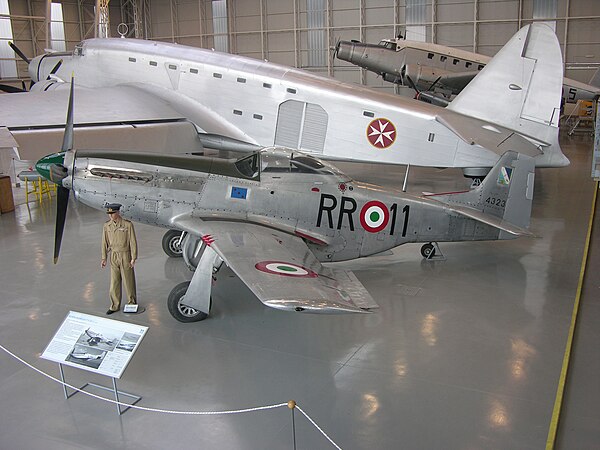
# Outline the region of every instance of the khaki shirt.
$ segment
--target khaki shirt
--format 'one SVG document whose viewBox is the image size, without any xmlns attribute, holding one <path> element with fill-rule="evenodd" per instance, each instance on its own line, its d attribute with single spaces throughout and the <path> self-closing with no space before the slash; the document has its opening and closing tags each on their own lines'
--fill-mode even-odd
<svg viewBox="0 0 600 450">
<path fill-rule="evenodd" d="M 116 222 L 112 220 L 107 221 L 103 226 L 102 243 L 102 259 L 106 261 L 108 251 L 120 252 L 130 251 L 132 260 L 137 260 L 137 242 L 133 224 L 128 220 L 120 218 Z"/>
</svg>

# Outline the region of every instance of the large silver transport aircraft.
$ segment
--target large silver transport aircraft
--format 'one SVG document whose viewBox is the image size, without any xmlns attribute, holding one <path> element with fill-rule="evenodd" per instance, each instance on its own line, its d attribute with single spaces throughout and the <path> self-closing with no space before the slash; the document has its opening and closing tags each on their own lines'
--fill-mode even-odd
<svg viewBox="0 0 600 450">
<path fill-rule="evenodd" d="M 54 136 L 58 148 L 64 120 L 62 112 L 67 101 L 69 80 L 74 72 L 76 83 L 76 136 L 79 148 L 135 148 L 171 153 L 196 152 L 203 142 L 224 149 L 254 149 L 272 145 L 297 148 L 325 159 L 462 168 L 467 176 L 482 177 L 508 149 L 533 157 L 537 167 L 561 167 L 569 164 L 558 143 L 558 126 L 562 80 L 562 58 L 556 35 L 545 24 L 532 24 L 521 29 L 461 94 L 445 109 L 264 61 L 172 44 L 130 39 L 92 39 L 80 43 L 71 54 L 47 54 L 33 58 L 28 68 L 35 83 L 30 93 L 0 94 L 0 137 L 15 138 L 23 159 L 37 159 L 47 153 L 49 138 Z M 191 123 L 201 134 L 181 144 L 182 126 Z M 90 144 L 86 136 L 95 133 L 98 139 Z"/>
</svg>

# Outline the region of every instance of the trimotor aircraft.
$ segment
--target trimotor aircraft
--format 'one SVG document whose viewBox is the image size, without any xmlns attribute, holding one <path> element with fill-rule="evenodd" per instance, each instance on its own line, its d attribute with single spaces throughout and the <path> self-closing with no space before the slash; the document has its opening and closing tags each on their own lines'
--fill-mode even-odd
<svg viewBox="0 0 600 450">
<path fill-rule="evenodd" d="M 533 158 L 510 151 L 504 153 L 477 189 L 459 193 L 418 196 L 352 180 L 329 163 L 299 151 L 277 147 L 264 148 L 236 159 L 224 159 L 190 155 L 170 155 L 92 150 L 73 151 L 72 97 L 61 151 L 42 159 L 37 164 L 38 172 L 58 184 L 56 231 L 54 257 L 57 262 L 71 189 L 80 202 L 100 210 L 108 203 L 121 203 L 123 215 L 136 221 L 183 231 L 182 245 L 184 260 L 194 271 L 191 281 L 175 286 L 167 300 L 169 312 L 180 322 L 203 320 L 210 313 L 212 277 L 224 261 L 264 305 L 281 310 L 318 313 L 367 312 L 378 306 L 353 272 L 321 265 L 325 262 L 343 261 L 376 254 L 410 242 L 424 242 L 423 255 L 431 255 L 434 242 L 508 239 L 531 234 L 528 230 L 533 195 L 535 166 Z"/>
<path fill-rule="evenodd" d="M 488 56 L 442 45 L 408 40 L 399 37 L 391 39 L 383 39 L 377 44 L 363 43 L 355 40 L 338 42 L 333 50 L 335 57 L 379 74 L 385 81 L 412 88 L 417 91 L 418 99 L 441 106 L 448 106 L 451 96 L 459 94 L 464 88 L 492 59 Z M 596 100 L 600 95 L 600 69 L 598 69 L 588 84 L 564 77 L 562 93 L 563 102 L 576 103 L 580 100 Z"/>
<path fill-rule="evenodd" d="M 36 159 L 42 156 L 41 149 L 48 148 L 51 134 L 59 147 L 63 121 L 62 112 L 67 99 L 70 75 L 74 73 L 77 85 L 76 116 L 78 148 L 152 149 L 164 153 L 181 153 L 198 151 L 202 141 L 226 150 L 254 150 L 267 146 L 281 146 L 299 149 L 323 159 L 462 168 L 467 176 L 483 177 L 505 151 L 512 150 L 534 157 L 537 167 L 561 167 L 569 164 L 557 141 L 562 77 L 562 58 L 556 35 L 544 24 L 531 24 L 520 30 L 465 90 L 445 109 L 269 62 L 174 44 L 128 39 L 93 39 L 82 42 L 69 54 L 47 54 L 33 58 L 29 65 L 30 77 L 36 82 L 31 92 L 0 95 L 0 126 L 5 126 L 19 144 L 22 159 Z M 182 128 L 192 123 L 201 133 L 181 144 Z"/>
</svg>

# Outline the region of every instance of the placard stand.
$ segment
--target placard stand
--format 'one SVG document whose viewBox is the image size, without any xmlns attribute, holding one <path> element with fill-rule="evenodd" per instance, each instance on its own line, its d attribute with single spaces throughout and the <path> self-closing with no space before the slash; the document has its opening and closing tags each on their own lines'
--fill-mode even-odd
<svg viewBox="0 0 600 450">
<path fill-rule="evenodd" d="M 118 414 L 121 415 L 131 407 L 141 400 L 142 397 L 129 393 L 118 391 L 117 387 L 116 378 L 110 377 L 112 380 L 112 388 L 97 384 L 88 382 L 79 388 L 79 390 L 85 390 L 86 387 L 91 386 L 96 388 L 114 393 L 115 399 L 118 402 L 120 402 L 119 396 L 120 395 L 134 399 L 134 401 L 130 403 L 122 409 L 121 404 L 119 403 L 116 404 L 117 408 Z M 67 388 L 64 375 L 63 365 L 59 363 L 60 376 L 62 381 L 65 398 L 68 399 L 80 391 L 75 390 L 69 394 Z"/>
</svg>

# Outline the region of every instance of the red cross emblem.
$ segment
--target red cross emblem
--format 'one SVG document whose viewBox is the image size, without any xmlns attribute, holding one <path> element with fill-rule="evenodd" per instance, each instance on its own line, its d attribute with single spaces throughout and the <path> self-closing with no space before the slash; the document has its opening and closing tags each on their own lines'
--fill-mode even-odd
<svg viewBox="0 0 600 450">
<path fill-rule="evenodd" d="M 396 136 L 396 129 L 392 122 L 384 118 L 378 118 L 371 121 L 367 128 L 367 137 L 372 146 L 383 149 L 388 147 L 394 143 Z"/>
</svg>

